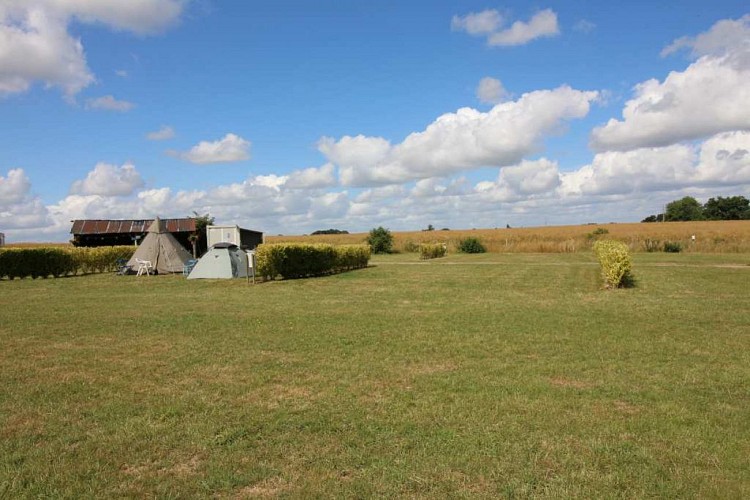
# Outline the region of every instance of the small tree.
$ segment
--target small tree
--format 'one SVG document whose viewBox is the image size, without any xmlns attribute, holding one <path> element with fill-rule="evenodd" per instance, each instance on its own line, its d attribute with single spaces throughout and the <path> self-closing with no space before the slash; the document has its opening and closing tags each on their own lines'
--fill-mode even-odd
<svg viewBox="0 0 750 500">
<path fill-rule="evenodd" d="M 695 198 L 688 196 L 681 199 L 673 201 L 668 204 L 666 208 L 666 212 L 665 216 L 667 221 L 690 221 L 703 220 L 703 207 Z"/>
<path fill-rule="evenodd" d="M 202 254 L 207 248 L 207 241 L 206 226 L 214 224 L 215 218 L 208 213 L 201 215 L 197 212 L 193 210 L 193 214 L 195 221 L 195 230 L 188 238 L 192 246 L 192 250 L 193 258 L 197 258 L 199 248 Z"/>
<path fill-rule="evenodd" d="M 374 254 L 391 253 L 393 246 L 393 236 L 389 230 L 381 226 L 371 230 L 366 240 L 371 249 Z"/>
</svg>

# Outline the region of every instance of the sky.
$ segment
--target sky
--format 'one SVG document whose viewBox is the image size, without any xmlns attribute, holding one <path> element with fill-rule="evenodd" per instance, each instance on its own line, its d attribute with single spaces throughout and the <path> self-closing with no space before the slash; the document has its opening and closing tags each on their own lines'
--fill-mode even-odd
<svg viewBox="0 0 750 500">
<path fill-rule="evenodd" d="M 303 234 L 330 227 L 358 233 L 380 225 L 395 230 L 488 228 L 639 221 L 680 197 L 750 196 L 750 9 L 745 1 L 507 2 L 420 0 L 253 0 L 0 0 L 0 229 L 9 241 L 67 241 L 73 219 L 134 219 L 178 217 L 209 213 L 220 224 L 234 224 L 272 234 Z"/>
</svg>

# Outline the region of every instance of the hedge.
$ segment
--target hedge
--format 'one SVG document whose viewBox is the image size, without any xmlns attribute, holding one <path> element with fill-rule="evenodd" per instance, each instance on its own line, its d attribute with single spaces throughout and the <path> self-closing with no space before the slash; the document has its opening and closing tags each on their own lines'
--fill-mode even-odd
<svg viewBox="0 0 750 500">
<path fill-rule="evenodd" d="M 594 244 L 593 249 L 601 267 L 602 276 L 607 287 L 615 288 L 629 286 L 633 284 L 633 278 L 631 273 L 632 267 L 628 246 L 622 242 L 611 240 L 599 240 Z"/>
<path fill-rule="evenodd" d="M 278 244 L 260 244 L 256 250 L 256 257 L 257 275 L 267 279 L 275 279 L 278 275 L 285 279 L 324 275 L 354 269 L 367 267 L 370 256 L 370 249 L 368 245 L 345 245 L 335 246 L 328 244 L 282 243 Z"/>
<path fill-rule="evenodd" d="M 423 260 L 425 260 L 443 257 L 446 255 L 447 248 L 445 244 L 439 243 L 423 243 L 419 245 L 420 257 Z"/>
<path fill-rule="evenodd" d="M 45 278 L 49 276 L 57 277 L 82 273 L 104 272 L 117 270 L 117 259 L 129 259 L 135 251 L 135 247 L 124 246 L 114 247 L 82 248 L 49 247 L 27 248 L 12 248 L 0 250 L 0 278 L 7 277 L 11 279 L 31 277 L 35 279 L 39 277 Z"/>
</svg>

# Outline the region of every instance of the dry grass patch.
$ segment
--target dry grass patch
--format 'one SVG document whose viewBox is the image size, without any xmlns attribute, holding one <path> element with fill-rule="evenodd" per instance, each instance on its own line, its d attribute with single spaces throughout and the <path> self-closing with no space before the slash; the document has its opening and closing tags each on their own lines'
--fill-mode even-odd
<svg viewBox="0 0 750 500">
<path fill-rule="evenodd" d="M 290 487 L 282 478 L 278 477 L 267 479 L 256 484 L 247 486 L 242 488 L 238 491 L 226 496 L 236 499 L 267 498 L 276 497 L 288 491 Z"/>
<path fill-rule="evenodd" d="M 571 379 L 566 377 L 554 377 L 549 379 L 550 384 L 556 387 L 571 388 L 582 390 L 586 389 L 590 389 L 596 387 L 596 384 L 591 383 L 580 380 Z"/>
</svg>

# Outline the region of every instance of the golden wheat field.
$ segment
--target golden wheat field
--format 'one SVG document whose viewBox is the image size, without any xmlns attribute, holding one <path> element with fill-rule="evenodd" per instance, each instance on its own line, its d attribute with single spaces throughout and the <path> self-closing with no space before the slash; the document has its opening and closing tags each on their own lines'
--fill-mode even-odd
<svg viewBox="0 0 750 500">
<path fill-rule="evenodd" d="M 660 251 L 666 242 L 679 244 L 683 252 L 732 253 L 750 252 L 750 221 L 701 221 L 696 222 L 638 223 L 616 223 L 593 225 L 581 225 L 499 229 L 442 230 L 429 231 L 394 232 L 394 250 L 398 252 L 415 251 L 420 243 L 446 243 L 450 252 L 454 252 L 461 240 L 467 237 L 477 237 L 489 252 L 504 253 L 564 253 L 590 250 L 597 238 L 608 238 L 625 242 L 633 252 Z M 296 242 L 343 244 L 362 243 L 367 236 L 367 232 L 339 235 L 267 236 L 265 241 L 269 243 Z M 602 234 L 593 234 L 597 231 Z"/>
<path fill-rule="evenodd" d="M 615 223 L 500 229 L 470 229 L 394 232 L 394 251 L 399 252 L 417 252 L 419 243 L 446 243 L 449 252 L 455 252 L 460 241 L 468 237 L 477 237 L 490 253 L 568 253 L 591 250 L 595 240 L 607 238 L 625 242 L 633 252 L 660 251 L 666 242 L 678 243 L 684 252 L 715 253 L 741 253 L 750 252 L 750 221 L 708 221 L 653 223 Z M 352 244 L 365 242 L 367 232 L 335 235 L 266 235 L 265 243 L 305 242 L 309 243 Z M 70 243 L 19 243 L 9 243 L 6 247 L 70 246 Z"/>
</svg>

